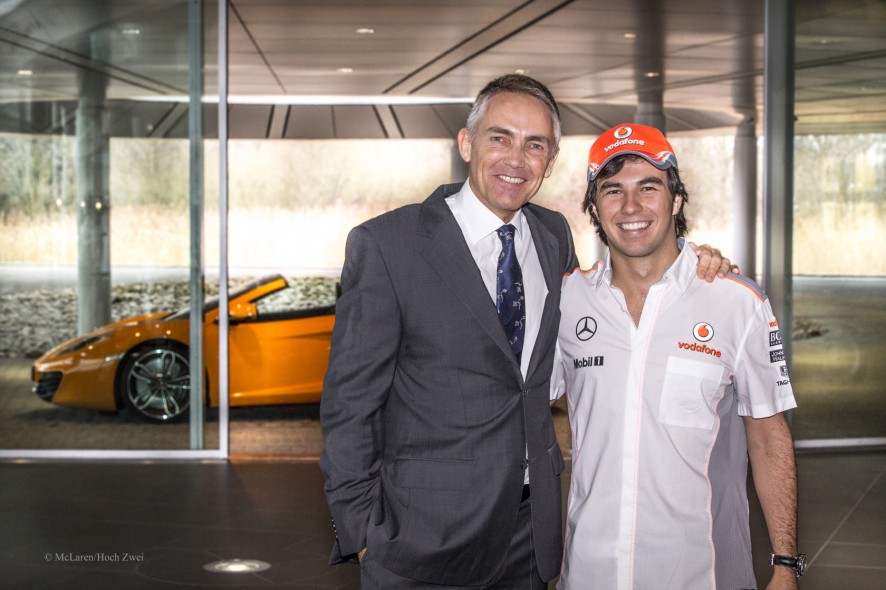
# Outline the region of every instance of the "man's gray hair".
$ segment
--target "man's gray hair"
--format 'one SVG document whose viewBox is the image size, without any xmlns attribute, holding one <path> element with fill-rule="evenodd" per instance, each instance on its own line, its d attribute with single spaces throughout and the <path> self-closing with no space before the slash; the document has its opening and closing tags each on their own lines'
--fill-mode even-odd
<svg viewBox="0 0 886 590">
<path fill-rule="evenodd" d="M 559 109 L 553 96 L 546 86 L 534 79 L 524 75 L 516 74 L 508 74 L 500 77 L 488 83 L 478 95 L 469 114 L 466 126 L 470 139 L 474 139 L 477 126 L 484 116 L 491 98 L 497 94 L 507 92 L 526 94 L 539 100 L 548 110 L 551 118 L 554 134 L 554 147 L 558 147 L 561 134 L 561 127 Z"/>
</svg>

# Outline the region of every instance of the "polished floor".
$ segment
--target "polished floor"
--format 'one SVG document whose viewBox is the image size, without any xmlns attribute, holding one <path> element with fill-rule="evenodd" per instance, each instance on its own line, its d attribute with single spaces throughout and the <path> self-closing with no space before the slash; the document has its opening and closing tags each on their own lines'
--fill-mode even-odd
<svg viewBox="0 0 886 590">
<path fill-rule="evenodd" d="M 317 461 L 234 461 L 224 462 L 9 461 L 0 463 L 0 587 L 7 589 L 48 589 L 263 588 L 350 589 L 358 587 L 358 567 L 348 565 L 331 567 L 326 564 L 332 537 Z M 886 451 L 858 453 L 801 454 L 798 458 L 800 482 L 800 544 L 812 563 L 800 586 L 804 590 L 879 590 L 886 587 Z M 769 568 L 764 562 L 768 548 L 759 508 L 753 504 L 751 514 L 756 566 L 762 588 Z M 204 565 L 223 559 L 257 559 L 271 565 L 259 573 L 223 574 L 206 571 Z"/>
</svg>

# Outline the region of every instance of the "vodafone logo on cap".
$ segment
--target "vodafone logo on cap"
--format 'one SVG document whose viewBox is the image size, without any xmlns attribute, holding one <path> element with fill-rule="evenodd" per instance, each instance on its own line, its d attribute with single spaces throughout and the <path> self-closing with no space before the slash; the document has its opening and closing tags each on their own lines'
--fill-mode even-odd
<svg viewBox="0 0 886 590">
<path fill-rule="evenodd" d="M 696 340 L 700 342 L 707 342 L 711 340 L 715 334 L 712 326 L 705 322 L 700 322 L 693 327 L 693 335 Z"/>
<path fill-rule="evenodd" d="M 618 127 L 614 132 L 614 137 L 617 139 L 623 139 L 629 137 L 633 132 L 632 128 L 628 126 Z"/>
<path fill-rule="evenodd" d="M 620 148 L 631 145 L 642 146 L 646 146 L 646 141 L 643 139 L 628 139 L 633 133 L 633 129 L 627 125 L 614 130 L 613 134 L 615 141 L 604 148 L 604 153 L 608 153 L 615 148 Z M 621 150 L 616 150 L 620 152 Z"/>
</svg>

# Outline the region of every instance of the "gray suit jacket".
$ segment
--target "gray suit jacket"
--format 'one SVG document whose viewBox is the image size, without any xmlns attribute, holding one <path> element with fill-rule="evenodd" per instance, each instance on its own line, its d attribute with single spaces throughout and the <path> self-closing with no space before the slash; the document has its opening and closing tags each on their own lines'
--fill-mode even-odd
<svg viewBox="0 0 886 590">
<path fill-rule="evenodd" d="M 569 227 L 562 215 L 531 204 L 524 208 L 548 288 L 542 321 L 525 382 L 462 232 L 443 198 L 459 191 L 460 184 L 441 186 L 422 204 L 403 207 L 358 226 L 349 234 L 330 360 L 321 403 L 321 421 L 325 442 L 321 465 L 337 538 L 331 562 L 352 561 L 363 546 L 388 570 L 412 579 L 454 585 L 479 585 L 490 580 L 504 559 L 519 509 L 527 446 L 530 478 L 533 538 L 540 575 L 547 581 L 559 574 L 562 551 L 560 474 L 564 464 L 554 431 L 549 404 L 549 385 L 559 318 L 560 277 L 577 266 Z"/>
</svg>

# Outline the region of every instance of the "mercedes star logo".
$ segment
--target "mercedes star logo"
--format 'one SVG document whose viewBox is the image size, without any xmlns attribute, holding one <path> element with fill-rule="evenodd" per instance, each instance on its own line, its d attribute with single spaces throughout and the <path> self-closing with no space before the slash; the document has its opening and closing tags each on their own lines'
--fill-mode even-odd
<svg viewBox="0 0 886 590">
<path fill-rule="evenodd" d="M 596 321 L 591 317 L 583 317 L 578 322 L 575 329 L 576 337 L 581 341 L 586 341 L 592 338 L 596 332 L 597 328 Z"/>
</svg>

